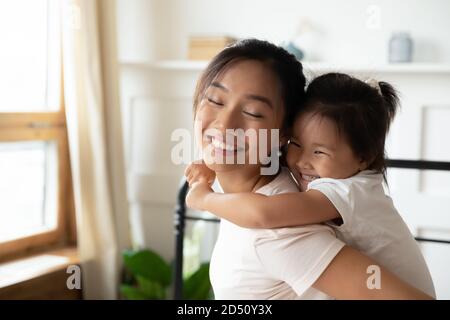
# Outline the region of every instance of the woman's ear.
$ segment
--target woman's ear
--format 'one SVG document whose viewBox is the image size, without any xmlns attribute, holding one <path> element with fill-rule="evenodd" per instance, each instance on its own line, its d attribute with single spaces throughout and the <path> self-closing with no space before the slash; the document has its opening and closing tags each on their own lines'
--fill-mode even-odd
<svg viewBox="0 0 450 320">
<path fill-rule="evenodd" d="M 281 134 L 280 141 L 280 149 L 284 147 L 287 143 L 289 139 L 289 135 L 285 134 Z"/>
</svg>

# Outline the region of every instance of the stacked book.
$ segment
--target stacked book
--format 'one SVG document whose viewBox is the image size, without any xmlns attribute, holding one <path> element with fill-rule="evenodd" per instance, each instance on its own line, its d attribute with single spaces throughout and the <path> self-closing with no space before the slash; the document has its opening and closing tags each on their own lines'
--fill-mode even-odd
<svg viewBox="0 0 450 320">
<path fill-rule="evenodd" d="M 188 58 L 191 60 L 209 60 L 215 56 L 219 52 L 226 47 L 230 45 L 236 41 L 234 38 L 226 36 L 196 36 L 194 37 L 190 37 L 189 42 Z"/>
</svg>

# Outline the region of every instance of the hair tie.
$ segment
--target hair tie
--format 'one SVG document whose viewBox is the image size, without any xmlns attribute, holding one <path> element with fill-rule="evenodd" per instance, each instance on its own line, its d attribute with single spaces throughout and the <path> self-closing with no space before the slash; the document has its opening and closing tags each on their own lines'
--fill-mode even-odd
<svg viewBox="0 0 450 320">
<path fill-rule="evenodd" d="M 373 88 L 376 89 L 379 94 L 382 95 L 381 88 L 380 88 L 378 80 L 372 78 L 368 78 L 368 79 L 364 81 L 367 84 Z"/>
</svg>

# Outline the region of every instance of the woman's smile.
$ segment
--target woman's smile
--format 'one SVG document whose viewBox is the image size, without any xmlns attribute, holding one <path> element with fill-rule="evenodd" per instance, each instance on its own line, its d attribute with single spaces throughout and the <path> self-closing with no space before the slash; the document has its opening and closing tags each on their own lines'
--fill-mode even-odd
<svg viewBox="0 0 450 320">
<path fill-rule="evenodd" d="M 245 140 L 241 139 L 235 134 L 230 135 L 214 134 L 204 134 L 204 140 L 206 143 L 206 147 L 212 151 L 212 156 L 231 157 L 239 155 L 237 154 L 245 153 L 248 148 Z"/>
</svg>

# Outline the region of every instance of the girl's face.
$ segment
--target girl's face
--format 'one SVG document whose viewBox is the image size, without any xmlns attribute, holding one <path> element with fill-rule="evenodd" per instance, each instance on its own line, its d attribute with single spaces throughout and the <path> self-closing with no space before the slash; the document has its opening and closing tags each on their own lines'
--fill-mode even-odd
<svg viewBox="0 0 450 320">
<path fill-rule="evenodd" d="M 225 159 L 232 157 L 236 159 L 238 154 L 245 157 L 245 164 L 230 164 L 210 163 L 210 159 L 204 159 L 210 169 L 220 172 L 246 168 L 257 169 L 261 167 L 259 160 L 255 163 L 249 164 L 249 151 L 256 152 L 260 143 L 267 143 L 267 150 L 271 151 L 270 129 L 280 129 L 283 117 L 283 104 L 277 79 L 269 67 L 258 61 L 252 60 L 245 60 L 236 63 L 216 78 L 206 90 L 202 99 L 197 107 L 195 118 L 201 129 L 201 142 L 204 150 L 210 148 L 212 158 L 219 156 Z M 268 128 L 267 141 L 260 141 L 257 136 L 255 141 L 249 142 L 249 136 L 247 136 L 238 143 L 236 138 L 225 131 L 229 129 L 234 130 L 239 129 L 257 131 Z"/>
<path fill-rule="evenodd" d="M 335 123 L 327 118 L 309 113 L 300 116 L 296 121 L 294 125 L 293 132 L 288 148 L 287 157 L 287 162 L 290 169 L 299 184 L 301 191 L 306 191 L 308 183 L 318 178 L 327 178 L 342 179 L 350 177 L 362 170 L 366 169 L 366 163 L 360 160 L 354 153 L 343 135 L 338 133 Z"/>
</svg>

